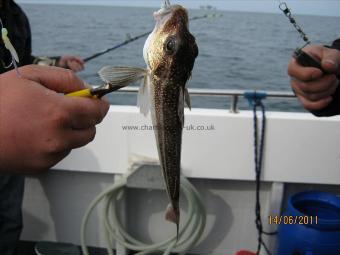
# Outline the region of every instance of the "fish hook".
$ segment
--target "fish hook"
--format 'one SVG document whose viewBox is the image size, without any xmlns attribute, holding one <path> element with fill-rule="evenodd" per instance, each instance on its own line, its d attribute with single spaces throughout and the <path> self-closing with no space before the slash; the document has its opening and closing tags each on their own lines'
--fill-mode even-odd
<svg viewBox="0 0 340 255">
<path fill-rule="evenodd" d="M 164 6 L 163 4 L 164 7 L 162 8 L 167 8 L 171 6 L 170 0 L 164 0 Z"/>
<path fill-rule="evenodd" d="M 20 73 L 18 69 L 17 63 L 19 63 L 19 58 L 17 53 L 9 38 L 8 37 L 8 31 L 3 25 L 1 18 L 0 17 L 1 34 L 2 40 L 4 44 L 6 49 L 10 52 L 11 56 L 11 63 L 7 66 L 3 65 L 6 69 L 11 67 L 13 65 L 15 69 L 18 76 L 21 77 Z M 3 64 L 3 61 L 2 62 Z"/>
</svg>

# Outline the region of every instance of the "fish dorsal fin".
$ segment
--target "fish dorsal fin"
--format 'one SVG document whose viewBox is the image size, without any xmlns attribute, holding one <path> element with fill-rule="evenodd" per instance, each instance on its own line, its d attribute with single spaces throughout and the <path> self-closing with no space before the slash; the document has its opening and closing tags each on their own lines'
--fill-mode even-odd
<svg viewBox="0 0 340 255">
<path fill-rule="evenodd" d="M 187 107 L 191 110 L 191 102 L 189 93 L 187 88 L 185 88 L 184 91 L 184 96 L 185 102 Z"/>
<path fill-rule="evenodd" d="M 140 112 L 145 116 L 147 116 L 150 110 L 150 99 L 151 101 L 150 94 L 151 90 L 150 86 L 151 86 L 150 80 L 150 76 L 148 74 L 146 75 L 145 75 L 141 85 L 139 91 L 137 99 L 137 105 L 140 109 Z"/>
<path fill-rule="evenodd" d="M 101 69 L 98 73 L 100 77 L 103 81 L 112 85 L 121 86 L 126 86 L 138 81 L 142 79 L 146 76 L 147 72 L 146 70 L 142 68 L 130 67 L 118 67 L 106 66 Z"/>
</svg>

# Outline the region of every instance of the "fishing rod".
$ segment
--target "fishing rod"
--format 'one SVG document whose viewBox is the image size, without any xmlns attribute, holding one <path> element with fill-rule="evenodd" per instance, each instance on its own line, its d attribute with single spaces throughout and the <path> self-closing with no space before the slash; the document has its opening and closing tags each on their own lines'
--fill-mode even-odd
<svg viewBox="0 0 340 255">
<path fill-rule="evenodd" d="M 125 40 L 125 41 L 119 44 L 107 49 L 100 52 L 94 54 L 90 56 L 83 59 L 85 63 L 100 56 L 105 54 L 109 52 L 117 49 L 130 43 L 146 36 L 152 32 L 153 31 L 149 31 L 132 38 L 127 37 L 129 38 Z"/>
<path fill-rule="evenodd" d="M 84 61 L 87 62 L 94 59 L 111 51 L 115 50 L 128 44 L 144 37 L 145 37 L 151 33 L 153 31 L 150 31 L 143 33 L 134 37 L 130 37 L 129 35 L 125 41 L 114 46 L 105 50 L 98 52 L 88 57 L 84 58 Z M 203 19 L 210 18 L 220 17 L 224 15 L 220 14 L 217 14 L 216 13 L 212 14 L 207 14 L 200 16 L 196 16 L 190 19 L 191 21 Z"/>
</svg>

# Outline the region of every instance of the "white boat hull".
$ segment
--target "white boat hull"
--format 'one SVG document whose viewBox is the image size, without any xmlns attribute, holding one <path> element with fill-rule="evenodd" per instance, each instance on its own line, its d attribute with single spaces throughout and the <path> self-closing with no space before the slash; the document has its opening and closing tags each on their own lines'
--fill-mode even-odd
<svg viewBox="0 0 340 255">
<path fill-rule="evenodd" d="M 184 174 L 191 179 L 202 195 L 208 212 L 207 225 L 203 242 L 191 253 L 220 255 L 233 254 L 243 248 L 255 250 L 257 241 L 254 209 L 255 197 L 252 112 L 242 112 L 234 115 L 225 110 L 194 109 L 190 112 L 186 112 L 186 126 L 193 127 L 203 126 L 207 127 L 214 126 L 214 130 L 197 131 L 184 129 L 183 141 L 182 166 Z M 106 120 L 98 127 L 96 139 L 86 147 L 73 151 L 70 155 L 47 174 L 27 178 L 24 205 L 24 228 L 22 239 L 32 241 L 48 240 L 79 244 L 81 219 L 87 207 L 93 198 L 114 181 L 114 176 L 129 173 L 132 162 L 144 159 L 158 159 L 153 130 L 124 131 L 123 126 L 150 127 L 152 122 L 141 115 L 136 107 L 126 106 L 112 106 Z M 267 226 L 267 215 L 280 214 L 281 206 L 290 194 L 302 190 L 316 189 L 330 191 L 340 195 L 340 117 L 317 118 L 305 113 L 293 113 L 269 112 L 265 148 L 263 174 L 263 185 L 261 191 L 263 221 L 266 229 L 275 230 L 276 226 Z M 164 221 L 164 210 L 168 202 L 164 191 L 131 190 L 127 194 L 126 211 L 127 228 L 138 237 L 148 241 L 161 241 L 174 233 L 176 227 Z M 98 212 L 89 223 L 87 238 L 89 246 L 104 247 L 104 238 L 100 230 Z M 274 246 L 274 239 L 269 242 Z"/>
</svg>

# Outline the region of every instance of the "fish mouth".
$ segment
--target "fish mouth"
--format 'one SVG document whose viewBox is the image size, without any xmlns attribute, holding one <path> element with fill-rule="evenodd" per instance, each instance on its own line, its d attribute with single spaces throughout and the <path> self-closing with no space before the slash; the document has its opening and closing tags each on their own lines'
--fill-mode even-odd
<svg viewBox="0 0 340 255">
<path fill-rule="evenodd" d="M 179 13 L 183 14 L 183 10 L 186 15 L 188 18 L 188 14 L 186 10 L 183 6 L 179 5 L 169 5 L 171 6 L 164 7 L 159 10 L 153 14 L 154 18 L 155 18 L 156 22 L 164 24 L 170 17 L 170 14 L 175 15 L 178 13 Z M 187 17 L 186 19 L 188 19 Z"/>
</svg>

